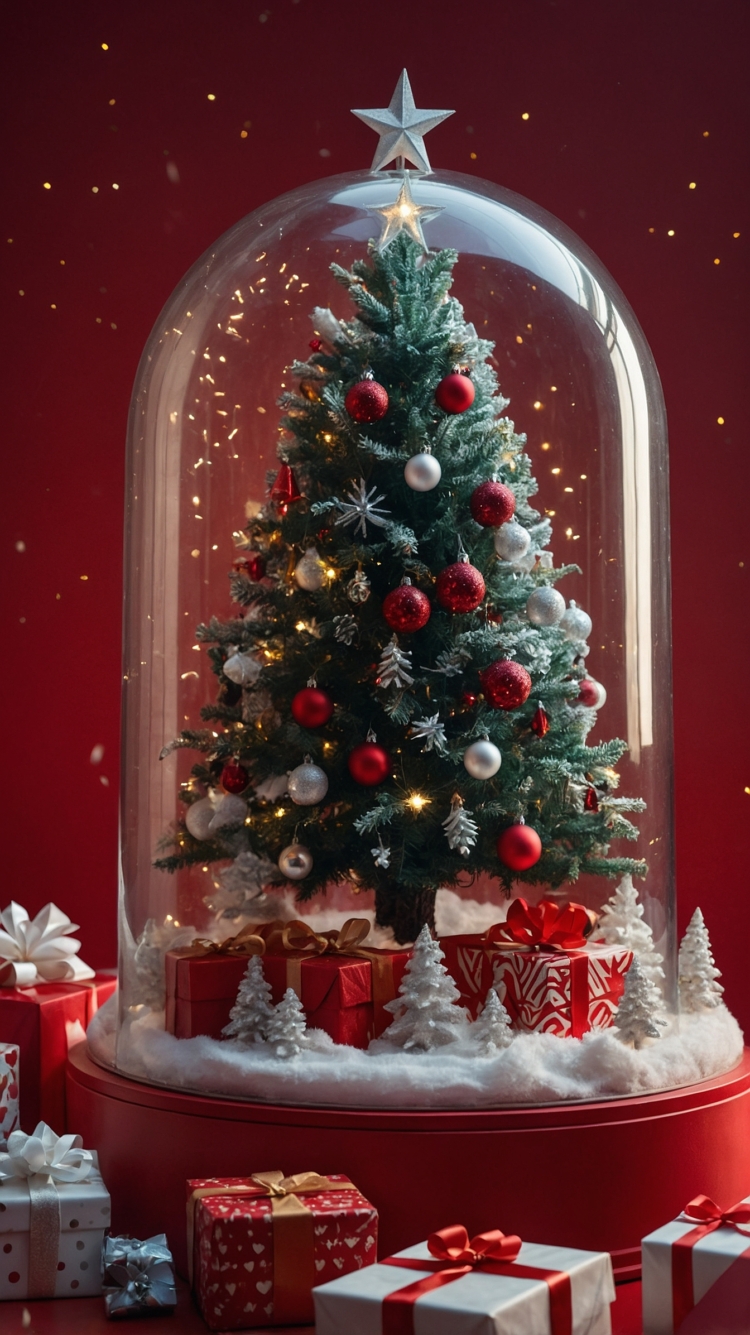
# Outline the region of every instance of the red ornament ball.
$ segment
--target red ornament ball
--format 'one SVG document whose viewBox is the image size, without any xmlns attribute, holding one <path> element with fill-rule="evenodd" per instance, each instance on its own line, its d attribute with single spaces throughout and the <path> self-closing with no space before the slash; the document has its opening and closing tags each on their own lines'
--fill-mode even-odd
<svg viewBox="0 0 750 1335">
<path fill-rule="evenodd" d="M 334 702 L 325 690 L 315 687 L 306 687 L 296 693 L 291 702 L 291 711 L 295 720 L 300 726 L 310 729 L 321 727 L 328 722 L 334 712 Z"/>
<path fill-rule="evenodd" d="M 386 751 L 376 743 L 367 741 L 355 747 L 348 757 L 348 768 L 353 779 L 358 783 L 364 786 L 374 786 L 382 782 L 390 774 L 391 764 L 390 759 Z"/>
<path fill-rule="evenodd" d="M 221 774 L 220 782 L 225 791 L 232 794 L 240 794 L 247 788 L 250 781 L 250 776 L 247 770 L 237 762 L 228 762 L 224 767 Z"/>
<path fill-rule="evenodd" d="M 484 696 L 491 707 L 506 710 L 514 709 L 524 703 L 530 694 L 532 685 L 531 678 L 523 666 L 513 660 L 497 660 L 480 673 L 480 679 Z"/>
<path fill-rule="evenodd" d="M 466 613 L 474 611 L 480 604 L 485 594 L 485 583 L 480 571 L 466 561 L 461 561 L 443 569 L 436 580 L 436 592 L 438 601 L 443 608 L 452 613 Z"/>
<path fill-rule="evenodd" d="M 465 412 L 472 404 L 475 397 L 475 387 L 473 382 L 468 376 L 458 372 L 453 372 L 442 379 L 436 388 L 435 397 L 438 406 L 448 413 L 455 414 Z"/>
<path fill-rule="evenodd" d="M 388 593 L 383 603 L 382 612 L 387 625 L 395 631 L 403 633 L 412 633 L 424 627 L 430 619 L 431 607 L 429 600 L 424 592 L 410 584 L 404 584 Z"/>
<path fill-rule="evenodd" d="M 475 521 L 484 527 L 497 527 L 510 519 L 515 511 L 515 496 L 511 489 L 497 481 L 489 480 L 477 486 L 470 499 L 470 510 Z"/>
<path fill-rule="evenodd" d="M 309 341 L 309 347 L 313 352 L 317 352 L 321 350 L 322 346 L 322 339 L 316 337 Z"/>
<path fill-rule="evenodd" d="M 497 839 L 497 852 L 500 859 L 512 871 L 524 871 L 535 865 L 539 861 L 542 851 L 542 843 L 537 831 L 525 824 L 518 824 L 507 827 Z"/>
<path fill-rule="evenodd" d="M 477 695 L 467 691 L 463 691 L 460 698 L 461 708 L 467 710 L 475 707 L 478 699 Z"/>
<path fill-rule="evenodd" d="M 387 414 L 389 403 L 388 393 L 385 388 L 373 379 L 365 379 L 352 386 L 345 397 L 345 408 L 350 417 L 357 423 L 372 423 L 380 420 Z"/>
<path fill-rule="evenodd" d="M 249 552 L 238 557 L 233 563 L 234 570 L 245 575 L 251 580 L 257 583 L 264 577 L 266 564 L 264 555 L 260 552 Z"/>
<path fill-rule="evenodd" d="M 600 683 L 591 678 L 584 678 L 581 682 L 577 702 L 586 706 L 586 707 L 598 709 L 603 705 L 606 700 L 606 690 Z"/>
</svg>

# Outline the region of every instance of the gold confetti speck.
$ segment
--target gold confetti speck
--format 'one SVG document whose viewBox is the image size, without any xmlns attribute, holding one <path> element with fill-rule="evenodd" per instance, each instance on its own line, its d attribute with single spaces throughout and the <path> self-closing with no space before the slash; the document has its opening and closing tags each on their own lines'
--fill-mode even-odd
<svg viewBox="0 0 750 1335">
<path fill-rule="evenodd" d="M 87 581 L 89 577 L 85 574 L 80 576 L 81 581 Z"/>
<path fill-rule="evenodd" d="M 25 291 L 21 289 L 19 291 L 19 295 L 23 296 L 25 295 Z"/>
<path fill-rule="evenodd" d="M 541 443 L 541 449 L 545 451 L 549 450 L 551 448 L 550 444 L 551 443 L 546 441 Z"/>
<path fill-rule="evenodd" d="M 527 112 L 523 113 L 522 112 L 521 119 L 527 122 L 530 118 L 530 114 Z"/>
<path fill-rule="evenodd" d="M 470 155 L 470 159 L 472 160 L 476 160 L 477 156 L 476 152 L 471 152 Z"/>
<path fill-rule="evenodd" d="M 717 423 L 721 425 L 725 424 L 725 420 L 723 416 L 718 416 L 717 419 Z"/>
<path fill-rule="evenodd" d="M 43 188 L 49 191 L 52 187 L 50 182 L 44 182 L 43 184 Z"/>
<path fill-rule="evenodd" d="M 669 229 L 667 233 L 668 236 L 672 237 L 676 234 L 675 233 L 674 229 Z"/>
<path fill-rule="evenodd" d="M 516 337 L 516 343 L 518 344 L 522 344 L 523 340 L 522 336 L 518 335 Z"/>
<path fill-rule="evenodd" d="M 210 94 L 207 94 L 207 100 L 211 101 L 215 101 L 216 99 L 216 95 L 212 93 L 208 93 Z"/>
<path fill-rule="evenodd" d="M 711 132 L 705 131 L 703 133 L 703 137 L 709 137 L 709 133 Z"/>
<path fill-rule="evenodd" d="M 22 540 L 18 540 L 15 544 L 15 550 L 21 553 L 26 551 L 26 543 Z"/>
<path fill-rule="evenodd" d="M 693 190 L 696 189 L 696 182 L 690 182 L 689 185 L 689 189 Z"/>
<path fill-rule="evenodd" d="M 244 139 L 248 138 L 248 132 L 244 129 L 240 131 L 240 137 Z"/>
<path fill-rule="evenodd" d="M 111 98 L 110 100 L 109 98 L 109 105 L 112 106 L 116 104 L 116 100 L 115 98 Z"/>
<path fill-rule="evenodd" d="M 101 45 L 101 49 L 105 51 L 109 50 L 109 46 L 108 43 L 104 42 Z"/>
<path fill-rule="evenodd" d="M 536 410 L 540 410 L 544 407 L 543 406 L 542 402 L 537 400 L 533 404 L 534 409 Z"/>
<path fill-rule="evenodd" d="M 721 262 L 719 258 L 714 258 L 714 262 L 713 260 L 714 265 L 719 265 Z"/>
<path fill-rule="evenodd" d="M 740 232 L 735 232 L 732 234 L 734 239 L 736 239 L 740 237 Z"/>
<path fill-rule="evenodd" d="M 94 193 L 98 193 L 99 189 L 98 186 L 93 186 L 92 188 L 92 192 Z"/>
<path fill-rule="evenodd" d="M 193 549 L 191 552 L 191 556 L 195 558 L 197 558 L 200 554 L 200 553 L 199 549 Z"/>
<path fill-rule="evenodd" d="M 551 471 L 553 475 L 559 475 L 561 471 L 561 467 L 556 467 L 551 470 Z"/>
</svg>

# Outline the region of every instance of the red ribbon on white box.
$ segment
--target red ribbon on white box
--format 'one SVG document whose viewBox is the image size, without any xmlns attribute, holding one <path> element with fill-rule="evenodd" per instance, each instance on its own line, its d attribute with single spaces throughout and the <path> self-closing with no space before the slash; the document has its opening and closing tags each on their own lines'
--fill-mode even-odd
<svg viewBox="0 0 750 1335">
<path fill-rule="evenodd" d="M 701 1238 L 723 1226 L 734 1228 L 743 1235 L 750 1226 L 750 1202 L 741 1201 L 724 1212 L 709 1196 L 701 1194 L 692 1199 L 684 1208 L 682 1213 L 685 1218 L 696 1223 L 695 1227 L 672 1244 L 672 1291 L 673 1327 L 676 1332 L 695 1305 L 693 1278 L 693 1247 Z M 744 1259 L 750 1252 L 750 1248 L 739 1259 Z M 750 1244 L 750 1232 L 747 1238 Z"/>
</svg>

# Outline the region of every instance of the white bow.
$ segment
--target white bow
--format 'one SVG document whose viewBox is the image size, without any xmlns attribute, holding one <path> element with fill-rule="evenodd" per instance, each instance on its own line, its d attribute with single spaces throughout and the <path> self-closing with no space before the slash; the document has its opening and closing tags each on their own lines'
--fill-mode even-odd
<svg viewBox="0 0 750 1335">
<path fill-rule="evenodd" d="M 10 1133 L 7 1143 L 7 1153 L 0 1153 L 0 1181 L 12 1178 L 27 1178 L 41 1173 L 59 1183 L 82 1181 L 89 1177 L 94 1167 L 93 1154 L 82 1148 L 82 1138 L 78 1135 L 69 1134 L 59 1137 L 45 1122 L 39 1122 L 31 1136 L 19 1130 Z"/>
<path fill-rule="evenodd" d="M 32 986 L 40 982 L 63 981 L 77 981 L 95 977 L 94 971 L 76 956 L 81 943 L 69 937 L 79 927 L 51 902 L 45 906 L 32 921 L 24 908 L 13 901 L 0 915 L 0 986 Z"/>
</svg>

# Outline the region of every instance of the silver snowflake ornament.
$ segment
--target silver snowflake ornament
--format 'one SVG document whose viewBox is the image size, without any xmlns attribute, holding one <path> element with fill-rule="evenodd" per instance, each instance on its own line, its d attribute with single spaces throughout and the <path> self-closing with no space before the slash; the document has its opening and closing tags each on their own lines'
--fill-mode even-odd
<svg viewBox="0 0 750 1335">
<path fill-rule="evenodd" d="M 388 510 L 383 511 L 379 503 L 385 498 L 384 494 L 376 495 L 377 488 L 373 486 L 368 493 L 364 479 L 360 479 L 358 486 L 348 493 L 348 500 L 342 501 L 337 499 L 335 503 L 341 513 L 335 521 L 336 526 L 355 524 L 354 533 L 361 532 L 363 536 L 367 536 L 367 522 L 377 527 L 384 527 L 388 521 L 384 516 L 390 514 Z"/>
<path fill-rule="evenodd" d="M 425 741 L 421 751 L 426 752 L 434 750 L 441 754 L 447 754 L 447 740 L 445 735 L 444 726 L 439 720 L 439 714 L 435 713 L 434 715 L 414 722 L 410 730 L 410 736 Z"/>
</svg>

